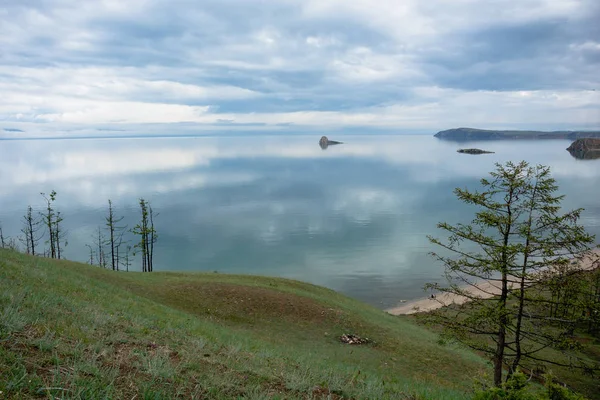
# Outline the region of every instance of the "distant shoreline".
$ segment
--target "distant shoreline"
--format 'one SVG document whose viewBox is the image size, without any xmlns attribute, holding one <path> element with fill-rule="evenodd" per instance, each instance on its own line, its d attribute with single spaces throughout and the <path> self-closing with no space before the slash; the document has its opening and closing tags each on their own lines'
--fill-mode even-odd
<svg viewBox="0 0 600 400">
<path fill-rule="evenodd" d="M 439 139 L 454 141 L 498 140 L 550 140 L 554 139 L 573 140 L 584 138 L 600 138 L 600 131 L 538 131 L 516 130 L 490 130 L 470 128 L 457 128 L 440 131 L 433 136 Z"/>
</svg>

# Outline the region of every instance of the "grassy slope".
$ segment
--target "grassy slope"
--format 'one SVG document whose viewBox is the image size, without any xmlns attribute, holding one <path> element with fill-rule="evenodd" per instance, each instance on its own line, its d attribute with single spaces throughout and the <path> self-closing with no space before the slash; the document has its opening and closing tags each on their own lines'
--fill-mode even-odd
<svg viewBox="0 0 600 400">
<path fill-rule="evenodd" d="M 65 398 L 173 398 L 179 396 L 187 398 L 405 398 L 464 399 L 474 378 L 488 371 L 486 364 L 471 352 L 438 345 L 436 335 L 406 320 L 395 317 L 324 288 L 283 279 L 215 274 L 141 273 L 115 273 L 76 263 L 36 258 L 0 249 L 0 398 L 60 397 Z M 343 333 L 353 333 L 375 340 L 375 345 L 351 346 L 339 343 L 337 337 Z"/>
</svg>

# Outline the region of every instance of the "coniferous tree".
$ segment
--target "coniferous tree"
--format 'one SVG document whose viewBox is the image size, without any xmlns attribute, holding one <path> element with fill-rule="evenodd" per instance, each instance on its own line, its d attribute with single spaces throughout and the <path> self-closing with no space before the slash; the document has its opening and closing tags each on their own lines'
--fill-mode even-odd
<svg viewBox="0 0 600 400">
<path fill-rule="evenodd" d="M 107 242 L 102 232 L 102 229 L 99 225 L 97 228 L 97 232 L 95 237 L 93 237 L 96 249 L 96 264 L 103 268 L 107 268 L 107 262 L 106 257 L 105 246 Z"/>
<path fill-rule="evenodd" d="M 489 355 L 494 364 L 494 384 L 498 387 L 502 382 L 504 366 L 508 369 L 509 378 L 525 360 L 545 361 L 542 351 L 549 347 L 561 350 L 577 348 L 571 334 L 577 322 L 577 315 L 561 313 L 561 318 L 550 317 L 546 311 L 554 300 L 548 298 L 549 276 L 559 279 L 573 272 L 575 266 L 570 259 L 580 257 L 588 251 L 594 240 L 578 222 L 582 209 L 562 213 L 560 206 L 563 196 L 556 195 L 557 187 L 548 167 L 543 166 L 531 167 L 525 162 L 515 164 L 510 162 L 505 165 L 496 164 L 496 170 L 490 174 L 491 179 L 481 179 L 482 191 L 473 191 L 457 188 L 454 193 L 461 201 L 479 208 L 470 224 L 455 224 L 441 223 L 437 226 L 449 235 L 444 241 L 431 237 L 429 241 L 444 248 L 443 254 L 432 253 L 445 267 L 446 285 L 428 283 L 427 288 L 464 297 L 469 300 L 465 304 L 434 312 L 427 318 L 432 322 L 443 325 L 446 336 L 460 341 L 477 350 Z M 590 369 L 597 368 L 585 363 L 583 359 L 570 357 L 567 361 L 558 363 Z"/>
<path fill-rule="evenodd" d="M 156 242 L 158 237 L 154 225 L 154 217 L 159 214 L 155 214 L 151 206 L 149 204 L 149 217 L 150 221 L 149 238 L 149 259 L 150 271 L 153 271 L 153 265 L 154 245 Z"/>
<path fill-rule="evenodd" d="M 1 248 L 5 248 L 6 244 L 4 235 L 3 232 L 2 225 L 0 222 L 0 244 Z"/>
<path fill-rule="evenodd" d="M 2 227 L 1 222 L 0 224 L 0 248 L 4 248 L 19 251 L 19 247 L 17 241 L 13 238 L 5 236 Z"/>
<path fill-rule="evenodd" d="M 56 258 L 56 249 L 54 227 L 55 211 L 52 205 L 55 200 L 56 196 L 56 192 L 53 190 L 48 197 L 44 192 L 40 193 L 46 202 L 46 209 L 44 213 L 40 213 L 43 223 L 46 229 L 48 234 L 48 238 L 47 243 L 49 244 L 48 255 L 52 258 Z"/>
<path fill-rule="evenodd" d="M 583 306 L 583 314 L 586 318 L 588 333 L 600 338 L 600 262 L 597 261 L 595 268 L 591 273 L 587 274 L 587 281 L 586 289 L 582 306 Z"/>
<path fill-rule="evenodd" d="M 65 230 L 63 232 L 61 223 L 63 219 L 59 210 L 58 212 L 57 210 L 54 222 L 54 233 L 56 249 L 56 254 L 58 259 L 62 259 L 61 250 L 68 245 L 66 238 L 67 234 Z M 62 245 L 64 247 L 61 247 L 61 243 Z"/>
<path fill-rule="evenodd" d="M 39 232 L 40 226 L 41 221 L 37 220 L 34 216 L 32 207 L 28 206 L 26 214 L 23 217 L 23 226 L 21 230 L 24 236 L 22 241 L 26 248 L 28 254 L 36 255 L 36 247 L 38 243 L 42 236 Z"/>
<path fill-rule="evenodd" d="M 91 244 L 86 244 L 86 248 L 87 246 L 89 250 L 89 263 L 90 265 L 94 265 L 94 251 L 93 246 L 89 245 Z"/>
<path fill-rule="evenodd" d="M 112 202 L 109 198 L 108 202 L 109 206 L 108 210 L 108 214 L 106 218 L 106 225 L 108 230 L 109 236 L 108 238 L 109 242 L 111 260 L 111 264 L 112 270 L 119 271 L 119 247 L 122 243 L 122 239 L 123 233 L 126 227 L 117 225 L 122 221 L 124 217 L 114 217 L 114 209 L 112 205 Z"/>
<path fill-rule="evenodd" d="M 61 223 L 63 219 L 59 210 L 58 213 L 53 207 L 53 205 L 56 200 L 57 193 L 53 190 L 48 196 L 44 192 L 40 193 L 46 202 L 46 208 L 44 213 L 40 213 L 42 220 L 42 222 L 48 234 L 48 242 L 49 246 L 48 255 L 52 258 L 62 258 L 62 251 L 63 247 L 67 246 L 66 237 L 66 231 L 63 231 Z"/>
<path fill-rule="evenodd" d="M 155 215 L 148 201 L 142 198 L 139 202 L 141 214 L 141 221 L 133 228 L 132 233 L 139 236 L 139 242 L 133 246 L 141 252 L 142 260 L 142 272 L 153 272 L 153 260 L 154 244 L 158 238 L 154 226 L 154 217 Z"/>
<path fill-rule="evenodd" d="M 123 264 L 126 270 L 126 272 L 129 272 L 129 267 L 131 266 L 130 257 L 129 258 L 132 248 L 130 245 L 127 245 Z"/>
<path fill-rule="evenodd" d="M 142 272 L 148 272 L 148 255 L 147 257 L 148 249 L 147 243 L 148 239 L 148 217 L 146 201 L 142 198 L 139 202 L 141 214 L 141 219 L 139 223 L 133 228 L 132 233 L 133 233 L 139 236 L 139 242 L 133 247 L 138 249 L 141 253 L 142 259 Z"/>
</svg>

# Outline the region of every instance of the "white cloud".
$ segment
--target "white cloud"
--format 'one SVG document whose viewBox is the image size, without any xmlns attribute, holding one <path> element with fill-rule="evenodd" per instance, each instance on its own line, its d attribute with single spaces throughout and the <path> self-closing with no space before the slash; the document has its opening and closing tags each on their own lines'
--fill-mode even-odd
<svg viewBox="0 0 600 400">
<path fill-rule="evenodd" d="M 308 36 L 306 39 L 306 44 L 319 48 L 324 48 L 332 46 L 335 46 L 340 44 L 339 40 L 334 37 L 330 36 Z"/>
<path fill-rule="evenodd" d="M 384 81 L 392 79 L 413 80 L 421 81 L 425 78 L 420 71 L 416 70 L 413 61 L 408 57 L 396 54 L 382 54 L 374 53 L 370 48 L 362 47 L 358 47 L 349 50 L 339 58 L 332 61 L 330 67 L 337 78 L 357 83 Z"/>
<path fill-rule="evenodd" d="M 172 81 L 137 78 L 133 76 L 137 72 L 130 69 L 119 70 L 99 67 L 77 68 L 18 68 L 0 67 L 0 90 L 4 95 L 0 100 L 0 115 L 22 114 L 20 119 L 27 117 L 33 119 L 55 121 L 85 123 L 100 123 L 114 121 L 137 122 L 177 122 L 198 119 L 198 115 L 205 113 L 209 106 L 190 106 L 184 103 L 188 101 L 212 102 L 219 100 L 247 99 L 259 96 L 259 94 L 250 90 L 232 86 L 200 86 Z M 9 75 L 12 79 L 2 79 L 1 75 Z M 37 110 L 50 110 L 43 113 Z"/>
<path fill-rule="evenodd" d="M 587 42 L 575 44 L 571 44 L 569 47 L 574 50 L 579 51 L 600 52 L 600 42 L 590 41 L 585 41 Z"/>
<path fill-rule="evenodd" d="M 216 113 L 208 106 L 197 106 L 102 99 L 95 100 L 53 95 L 43 96 L 25 93 L 15 93 L 0 100 L 0 111 L 19 119 L 80 124 L 100 124 L 109 123 L 122 124 L 190 122 L 204 124 L 216 124 L 226 121 L 236 124 L 290 124 L 307 127 L 324 127 L 367 126 L 383 128 L 398 127 L 438 130 L 446 127 L 467 126 L 501 128 L 508 124 L 522 124 L 525 120 L 530 127 L 560 124 L 570 121 L 574 127 L 598 124 L 600 92 L 594 91 L 519 91 L 509 92 L 453 90 L 436 87 L 420 87 L 413 90 L 414 99 L 409 102 L 366 108 L 359 111 L 309 111 L 266 113 Z"/>
<path fill-rule="evenodd" d="M 58 130 L 65 124 L 78 124 L 80 128 L 109 123 L 131 124 L 191 122 L 201 124 L 217 124 L 226 119 L 238 124 L 294 124 L 306 127 L 336 127 L 357 126 L 434 129 L 458 125 L 476 125 L 484 127 L 545 124 L 554 125 L 598 126 L 598 100 L 585 91 L 598 87 L 598 41 L 588 23 L 599 9 L 591 0 L 538 0 L 481 2 L 473 0 L 439 1 L 295 0 L 263 3 L 260 8 L 240 0 L 201 3 L 153 0 L 78 2 L 67 0 L 33 2 L 7 0 L 0 12 L 0 46 L 3 50 L 0 69 L 0 119 L 9 122 L 30 121 L 45 122 L 48 127 L 33 130 Z M 555 36 L 541 42 L 548 32 Z M 509 47 L 501 40 L 513 40 Z M 493 92 L 489 87 L 499 87 L 501 91 Z M 526 42 L 535 52 L 527 52 Z"/>
<path fill-rule="evenodd" d="M 310 0 L 305 2 L 304 11 L 308 17 L 330 18 L 334 16 L 341 19 L 350 18 L 404 43 L 412 43 L 435 39 L 442 39 L 441 35 L 459 30 L 468 30 L 484 26 L 495 26 L 505 24 L 524 23 L 569 15 L 573 18 L 580 18 L 586 16 L 586 2 L 578 0 L 557 1 L 553 0 L 526 0 L 517 2 L 506 0 L 483 2 L 478 0 L 434 1 L 407 0 L 400 2 L 393 0 L 380 0 L 376 2 L 368 0 L 356 0 L 349 2 L 342 0 Z"/>
<path fill-rule="evenodd" d="M 483 91 L 473 92 L 458 90 L 422 87 L 414 89 L 415 99 L 405 104 L 400 103 L 368 108 L 357 111 L 309 111 L 264 113 L 215 113 L 210 106 L 195 106 L 180 104 L 150 103 L 141 101 L 95 100 L 53 95 L 43 96 L 24 93 L 14 93 L 0 100 L 0 111 L 16 119 L 88 125 L 112 123 L 116 126 L 121 124 L 162 123 L 189 122 L 203 124 L 218 124 L 225 120 L 235 124 L 265 124 L 273 126 L 280 124 L 291 124 L 302 127 L 337 127 L 366 126 L 384 128 L 401 127 L 405 128 L 439 130 L 447 127 L 466 126 L 501 128 L 507 125 L 527 123 L 529 128 L 571 122 L 573 128 L 597 125 L 600 100 L 600 91 L 525 91 L 505 92 Z M 25 129 L 35 131 L 37 127 L 24 125 Z"/>
<path fill-rule="evenodd" d="M 173 123 L 185 121 L 202 122 L 204 113 L 205 115 L 209 107 L 201 107 L 171 104 L 160 104 L 137 102 L 100 102 L 82 101 L 68 111 L 49 113 L 35 114 L 34 118 L 38 120 L 52 122 L 65 122 L 86 124 L 120 122 L 135 123 Z M 63 105 L 74 104 L 69 100 L 63 100 Z"/>
</svg>

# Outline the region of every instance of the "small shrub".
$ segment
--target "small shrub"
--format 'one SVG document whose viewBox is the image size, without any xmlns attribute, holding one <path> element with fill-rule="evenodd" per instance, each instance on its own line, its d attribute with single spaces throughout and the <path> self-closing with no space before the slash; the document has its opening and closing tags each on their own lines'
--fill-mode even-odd
<svg viewBox="0 0 600 400">
<path fill-rule="evenodd" d="M 546 392 L 548 400 L 587 400 L 584 396 L 577 393 L 571 391 L 567 388 L 555 382 L 551 375 L 546 375 Z"/>
<path fill-rule="evenodd" d="M 585 397 L 568 389 L 557 383 L 553 379 L 549 374 L 545 376 L 546 382 L 545 391 L 536 393 L 532 389 L 526 376 L 520 372 L 516 372 L 500 387 L 492 387 L 476 391 L 473 400 L 586 400 Z"/>
<path fill-rule="evenodd" d="M 494 387 L 485 389 L 480 391 L 476 391 L 474 398 L 474 400 L 535 400 L 540 398 L 537 396 L 528 391 L 528 383 L 527 378 L 522 372 L 516 372 L 500 387 Z"/>
</svg>

